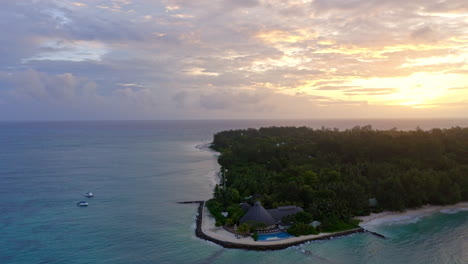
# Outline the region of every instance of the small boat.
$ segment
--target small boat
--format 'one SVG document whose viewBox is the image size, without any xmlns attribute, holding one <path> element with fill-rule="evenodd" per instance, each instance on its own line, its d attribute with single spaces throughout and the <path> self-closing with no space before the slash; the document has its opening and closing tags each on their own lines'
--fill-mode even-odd
<svg viewBox="0 0 468 264">
<path fill-rule="evenodd" d="M 81 201 L 77 203 L 77 206 L 82 206 L 82 207 L 90 205 L 87 203 L 89 202 L 83 201 Z"/>
<path fill-rule="evenodd" d="M 91 192 L 87 192 L 86 194 L 85 192 L 85 197 L 86 197 L 90 198 L 94 196 L 95 195 Z"/>
</svg>

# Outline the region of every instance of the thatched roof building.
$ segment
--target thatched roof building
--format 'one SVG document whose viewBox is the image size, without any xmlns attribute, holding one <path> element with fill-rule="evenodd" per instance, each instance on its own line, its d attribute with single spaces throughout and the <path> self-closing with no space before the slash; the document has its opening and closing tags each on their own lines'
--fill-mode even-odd
<svg viewBox="0 0 468 264">
<path fill-rule="evenodd" d="M 266 225 L 267 227 L 270 226 L 274 226 L 276 223 L 275 219 L 271 216 L 271 215 L 265 208 L 261 206 L 261 203 L 257 201 L 252 208 L 250 208 L 247 212 L 240 220 L 240 224 L 242 224 L 248 222 L 253 222 L 262 223 Z"/>
<path fill-rule="evenodd" d="M 241 209 L 245 212 L 249 211 L 252 206 L 246 202 L 243 202 L 241 205 Z"/>
<path fill-rule="evenodd" d="M 303 211 L 304 210 L 300 207 L 296 206 L 280 206 L 282 207 L 278 207 L 275 209 L 269 209 L 268 211 L 273 218 L 274 218 L 276 222 L 280 223 L 283 218 L 283 217 L 296 214 Z"/>
</svg>

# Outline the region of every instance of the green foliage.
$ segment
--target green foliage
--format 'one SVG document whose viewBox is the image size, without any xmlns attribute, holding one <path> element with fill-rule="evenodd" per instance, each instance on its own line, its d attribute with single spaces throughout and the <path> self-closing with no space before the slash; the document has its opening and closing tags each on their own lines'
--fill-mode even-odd
<svg viewBox="0 0 468 264">
<path fill-rule="evenodd" d="M 256 232 L 254 232 L 252 236 L 252 237 L 254 240 L 255 241 L 259 240 L 258 239 L 258 233 Z"/>
<path fill-rule="evenodd" d="M 319 232 L 312 226 L 308 224 L 304 223 L 297 223 L 287 229 L 287 232 L 295 236 L 308 235 L 314 234 L 318 234 Z"/>
<path fill-rule="evenodd" d="M 307 212 L 300 212 L 294 215 L 295 217 L 296 222 L 304 223 L 309 224 L 311 221 L 312 223 L 312 214 L 311 214 Z"/>
<path fill-rule="evenodd" d="M 250 226 L 248 224 L 244 223 L 245 224 L 240 225 L 237 230 L 237 232 L 244 235 L 248 235 L 250 232 Z"/>
<path fill-rule="evenodd" d="M 228 188 L 224 187 L 222 188 L 218 185 L 216 185 L 214 189 L 213 196 L 214 199 L 222 204 L 225 208 L 234 203 L 238 203 L 242 200 L 237 189 L 233 188 Z"/>
<path fill-rule="evenodd" d="M 238 222 L 240 219 L 245 213 L 238 204 L 236 204 L 229 206 L 227 209 L 228 214 L 230 218 L 233 222 L 234 223 L 238 223 Z"/>
<path fill-rule="evenodd" d="M 228 204 L 239 203 L 241 200 L 239 193 L 236 188 L 228 188 L 226 192 L 225 193 L 225 204 Z"/>
<path fill-rule="evenodd" d="M 240 211 L 232 207 L 243 201 L 242 197 L 258 194 L 263 205 L 268 208 L 284 205 L 299 205 L 323 224 L 322 229 L 335 230 L 352 227 L 350 220 L 353 216 L 367 214 L 371 211 L 368 202 L 369 198 L 376 198 L 379 206 L 371 210 L 401 210 L 428 204 L 449 204 L 468 200 L 468 128 L 462 128 L 404 131 L 393 130 L 381 131 L 373 130 L 371 126 L 356 127 L 343 131 L 322 128 L 318 130 L 302 127 L 275 127 L 255 129 L 225 131 L 215 134 L 212 148 L 222 153 L 218 160 L 223 169 L 223 187 L 216 186 L 213 195 L 215 202 L 210 210 L 217 220 L 224 223 L 225 219 L 219 217 L 220 212 L 227 210 L 231 219 L 235 222 L 241 217 Z"/>
<path fill-rule="evenodd" d="M 346 222 L 342 220 L 329 221 L 320 226 L 320 230 L 324 232 L 336 232 L 343 231 L 351 229 L 358 228 L 360 220 L 355 219 L 351 219 L 347 222 Z"/>
<path fill-rule="evenodd" d="M 243 223 L 248 225 L 251 231 L 261 230 L 266 228 L 267 227 L 264 223 L 252 221 L 247 221 L 249 222 Z"/>
<path fill-rule="evenodd" d="M 307 212 L 299 212 L 299 213 L 292 215 L 290 215 L 283 217 L 282 222 L 286 224 L 289 223 L 303 223 L 308 224 L 312 222 L 313 218 L 312 219 L 312 214 Z"/>
<path fill-rule="evenodd" d="M 225 224 L 226 219 L 221 213 L 224 211 L 221 203 L 214 199 L 213 199 L 206 201 L 206 206 L 210 212 L 216 220 L 216 226 L 221 226 Z"/>
<path fill-rule="evenodd" d="M 228 218 L 227 220 L 226 218 L 225 225 L 228 226 L 234 226 L 234 222 L 235 223 L 232 218 Z"/>
</svg>

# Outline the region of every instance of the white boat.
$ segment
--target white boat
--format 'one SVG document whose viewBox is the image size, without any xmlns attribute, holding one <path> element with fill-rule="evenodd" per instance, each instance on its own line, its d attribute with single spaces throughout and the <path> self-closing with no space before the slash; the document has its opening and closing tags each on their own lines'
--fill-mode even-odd
<svg viewBox="0 0 468 264">
<path fill-rule="evenodd" d="M 88 206 L 89 205 L 88 202 L 84 201 L 81 201 L 77 203 L 77 206 Z"/>
<path fill-rule="evenodd" d="M 84 195 L 89 198 L 94 196 L 95 195 L 91 192 L 88 192 Z"/>
</svg>

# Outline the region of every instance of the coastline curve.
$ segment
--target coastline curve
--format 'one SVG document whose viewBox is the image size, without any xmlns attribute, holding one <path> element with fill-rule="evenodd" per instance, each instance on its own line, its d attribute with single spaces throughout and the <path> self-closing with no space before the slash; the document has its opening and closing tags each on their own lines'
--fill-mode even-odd
<svg viewBox="0 0 468 264">
<path fill-rule="evenodd" d="M 362 227 L 349 230 L 338 232 L 331 234 L 326 234 L 316 237 L 305 237 L 301 239 L 294 241 L 285 241 L 284 243 L 268 244 L 258 242 L 258 245 L 232 242 L 226 241 L 221 240 L 208 235 L 204 232 L 202 228 L 203 220 L 204 213 L 205 201 L 190 201 L 188 202 L 180 202 L 186 204 L 191 203 L 195 203 L 199 204 L 197 209 L 198 213 L 196 220 L 196 224 L 195 235 L 199 238 L 212 242 L 225 248 L 229 248 L 249 250 L 260 251 L 268 251 L 285 249 L 294 246 L 300 245 L 310 241 L 323 240 L 327 240 L 338 237 L 350 235 L 351 234 L 369 232 Z"/>
</svg>

